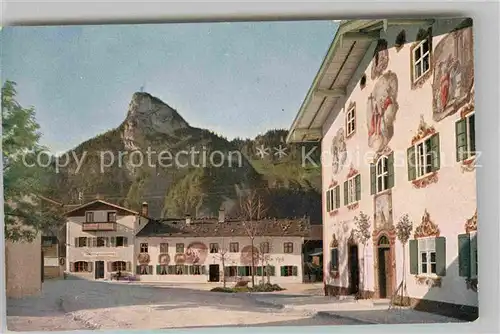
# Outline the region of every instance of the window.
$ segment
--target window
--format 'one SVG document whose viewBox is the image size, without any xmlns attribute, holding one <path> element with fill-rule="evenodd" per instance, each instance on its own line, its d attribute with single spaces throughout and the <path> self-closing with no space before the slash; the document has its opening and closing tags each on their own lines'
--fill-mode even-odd
<svg viewBox="0 0 500 334">
<path fill-rule="evenodd" d="M 118 236 L 114 238 L 112 236 L 111 241 L 112 246 L 114 241 L 115 248 L 116 247 L 126 247 L 128 244 L 128 237 Z"/>
<path fill-rule="evenodd" d="M 122 261 L 116 261 L 112 263 L 112 270 L 113 272 L 122 271 L 126 271 L 127 269 L 126 262 Z"/>
<path fill-rule="evenodd" d="M 436 261 L 436 255 L 435 238 L 424 238 L 418 240 L 419 252 L 420 257 L 419 259 L 420 263 L 419 270 L 419 274 L 437 274 Z"/>
<path fill-rule="evenodd" d="M 459 276 L 469 278 L 477 278 L 478 266 L 477 243 L 477 235 L 475 231 L 470 233 L 460 234 L 458 237 L 459 257 L 458 255 L 459 263 Z"/>
<path fill-rule="evenodd" d="M 110 222 L 116 222 L 116 212 L 108 212 L 107 215 L 107 221 Z"/>
<path fill-rule="evenodd" d="M 169 274 L 168 267 L 168 265 L 157 265 L 157 275 L 165 275 Z"/>
<path fill-rule="evenodd" d="M 148 243 L 141 243 L 140 246 L 140 253 L 148 253 Z"/>
<path fill-rule="evenodd" d="M 238 267 L 236 266 L 229 266 L 225 268 L 225 276 L 228 277 L 233 277 L 238 276 Z"/>
<path fill-rule="evenodd" d="M 338 271 L 339 269 L 338 252 L 338 247 L 337 249 L 336 247 L 331 249 L 331 271 Z"/>
<path fill-rule="evenodd" d="M 160 243 L 160 253 L 168 253 L 168 243 Z"/>
<path fill-rule="evenodd" d="M 443 237 L 423 237 L 425 238 L 414 239 L 409 241 L 410 255 L 410 273 L 414 275 L 431 276 L 437 276 L 442 277 L 446 275 L 446 239 Z"/>
<path fill-rule="evenodd" d="M 189 267 L 189 273 L 192 275 L 201 275 L 202 273 L 201 266 L 199 265 L 194 265 Z"/>
<path fill-rule="evenodd" d="M 109 238 L 103 237 L 97 237 L 96 246 L 99 247 L 105 247 L 108 243 L 107 239 Z"/>
<path fill-rule="evenodd" d="M 210 243 L 209 248 L 210 246 L 210 253 L 218 253 L 219 249 L 219 247 L 218 243 Z"/>
<path fill-rule="evenodd" d="M 251 276 L 252 274 L 252 267 L 250 266 L 242 266 L 238 267 L 238 272 L 239 276 Z"/>
<path fill-rule="evenodd" d="M 74 272 L 88 272 L 89 267 L 88 262 L 80 261 L 74 263 Z"/>
<path fill-rule="evenodd" d="M 348 205 L 356 202 L 360 200 L 361 190 L 360 173 L 355 176 L 350 178 L 346 181 L 344 183 L 344 205 Z"/>
<path fill-rule="evenodd" d="M 141 275 L 152 275 L 152 266 L 148 265 L 139 265 L 137 270 L 140 276 Z"/>
<path fill-rule="evenodd" d="M 264 254 L 269 253 L 270 251 L 270 247 L 269 242 L 262 242 L 260 245 L 260 252 Z M 292 246 L 293 248 L 293 243 Z"/>
<path fill-rule="evenodd" d="M 375 164 L 370 164 L 371 182 L 371 195 L 376 194 L 384 191 L 393 187 L 394 185 L 394 154 L 392 151 L 389 155 L 380 157 Z"/>
<path fill-rule="evenodd" d="M 355 119 L 355 107 L 353 107 L 349 109 L 346 116 L 347 137 L 351 136 L 355 131 L 356 122 Z"/>
<path fill-rule="evenodd" d="M 413 83 L 419 79 L 425 75 L 430 69 L 430 39 L 431 38 L 427 37 L 414 47 L 412 51 Z"/>
<path fill-rule="evenodd" d="M 293 243 L 291 242 L 285 242 L 284 245 L 284 253 L 293 253 Z"/>
<path fill-rule="evenodd" d="M 287 265 L 289 266 L 282 266 L 281 269 L 281 276 L 285 277 L 292 276 L 297 276 L 297 271 L 298 271 L 296 266 L 291 266 Z"/>
<path fill-rule="evenodd" d="M 236 253 L 239 252 L 239 243 L 237 242 L 231 242 L 230 244 L 229 251 L 232 252 Z"/>
<path fill-rule="evenodd" d="M 437 171 L 440 169 L 440 157 L 439 134 L 435 134 L 430 137 L 416 144 L 409 148 L 407 153 L 408 157 L 408 179 L 411 181 Z"/>
<path fill-rule="evenodd" d="M 77 237 L 75 241 L 75 247 L 88 247 L 89 245 L 87 243 L 87 237 Z"/>
<path fill-rule="evenodd" d="M 94 213 L 92 212 L 86 212 L 86 222 L 90 223 L 93 222 L 94 222 Z"/>
<path fill-rule="evenodd" d="M 340 207 L 340 188 L 339 186 L 335 186 L 335 187 L 328 190 L 327 190 L 326 194 L 327 210 L 329 213 L 334 211 Z"/>
<path fill-rule="evenodd" d="M 184 253 L 184 244 L 182 243 L 177 243 L 176 246 L 176 253 Z"/>
<path fill-rule="evenodd" d="M 183 265 L 176 265 L 175 268 L 175 274 L 178 275 L 183 275 L 187 274 L 185 268 L 185 266 Z"/>
<path fill-rule="evenodd" d="M 475 118 L 474 114 L 469 114 L 463 119 L 459 120 L 456 124 L 456 157 L 457 161 L 462 161 L 474 157 L 476 148 L 475 143 Z"/>
</svg>

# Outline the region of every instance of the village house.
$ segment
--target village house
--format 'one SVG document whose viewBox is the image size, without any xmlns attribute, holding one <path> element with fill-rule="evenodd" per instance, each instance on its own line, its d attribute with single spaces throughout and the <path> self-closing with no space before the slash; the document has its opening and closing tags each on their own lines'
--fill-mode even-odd
<svg viewBox="0 0 500 334">
<path fill-rule="evenodd" d="M 176 219 L 152 220 L 137 234 L 135 241 L 135 255 L 137 259 L 136 272 L 142 281 L 185 282 L 234 282 L 238 280 L 251 280 L 252 268 L 255 268 L 254 279 L 256 284 L 263 282 L 280 283 L 301 283 L 303 279 L 303 262 L 302 247 L 305 239 L 310 233 L 309 219 L 264 219 L 253 221 L 242 221 L 238 219 L 226 219 L 222 209 L 218 218 L 194 219 L 189 216 L 182 220 Z"/>
<path fill-rule="evenodd" d="M 287 142 L 322 141 L 324 285 L 327 294 L 351 294 L 380 299 L 390 299 L 407 291 L 408 300 L 415 308 L 468 319 L 477 319 L 477 219 L 476 210 L 474 80 L 472 19 L 445 19 L 425 20 L 407 19 L 403 20 L 350 20 L 341 22 L 330 48 L 289 132 Z M 368 233 L 360 233 L 355 220 L 362 221 L 365 214 L 368 219 Z M 401 221 L 412 227 L 406 243 L 401 229 L 396 228 Z"/>
<path fill-rule="evenodd" d="M 134 243 L 136 233 L 145 226 L 148 220 L 148 207 L 146 203 L 143 204 L 141 213 L 122 207 L 99 199 L 72 209 L 66 213 L 67 220 L 66 227 L 66 271 L 73 275 L 94 279 L 110 278 L 110 273 L 121 271 L 132 272 L 136 263 L 134 255 Z"/>
</svg>

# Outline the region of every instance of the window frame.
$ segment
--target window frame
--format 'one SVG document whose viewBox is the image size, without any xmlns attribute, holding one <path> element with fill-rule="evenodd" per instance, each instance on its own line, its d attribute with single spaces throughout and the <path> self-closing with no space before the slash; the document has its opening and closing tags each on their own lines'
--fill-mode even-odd
<svg viewBox="0 0 500 334">
<path fill-rule="evenodd" d="M 148 243 L 140 243 L 140 253 L 148 253 L 149 247 Z"/>
<path fill-rule="evenodd" d="M 270 253 L 270 243 L 266 241 L 265 242 L 261 242 L 259 246 L 261 253 L 266 254 Z M 292 248 L 293 250 L 293 245 Z"/>
<path fill-rule="evenodd" d="M 475 112 L 473 111 L 464 116 L 463 118 L 456 121 L 456 125 L 457 124 L 462 121 L 465 121 L 466 141 L 466 148 L 465 152 L 462 152 L 463 156 L 459 157 L 458 161 L 462 162 L 476 158 L 476 154 L 477 148 L 476 149 L 475 126 Z M 471 121 L 472 116 L 474 119 L 474 127 L 471 127 Z M 474 151 L 472 151 L 472 141 L 474 144 Z M 471 128 L 473 129 L 473 135 L 471 135 Z M 455 136 L 457 137 L 458 135 L 455 130 Z"/>
<path fill-rule="evenodd" d="M 431 36 L 427 36 L 420 41 L 412 48 L 411 55 L 412 77 L 412 83 L 414 84 L 418 82 L 422 78 L 432 69 L 431 62 L 432 45 L 430 40 Z M 427 57 L 428 67 L 424 72 L 423 67 L 425 57 Z M 419 68 L 421 72 L 419 76 L 417 76 L 416 69 L 417 63 L 419 63 Z M 424 52 L 423 44 L 428 43 L 428 48 L 427 52 Z M 420 53 L 420 57 L 416 60 L 416 53 L 419 49 Z"/>
<path fill-rule="evenodd" d="M 159 246 L 159 250 L 161 254 L 168 254 L 168 246 L 169 244 L 164 242 L 160 242 Z"/>
<path fill-rule="evenodd" d="M 111 265 L 112 272 L 125 271 L 127 271 L 127 263 L 124 261 L 113 261 Z"/>
<path fill-rule="evenodd" d="M 415 155 L 414 159 L 415 163 L 415 172 L 416 180 L 427 176 L 433 173 L 432 154 L 432 136 L 428 136 L 414 144 Z M 424 159 L 423 164 L 421 163 L 420 159 Z M 421 173 L 423 168 L 424 172 L 425 173 Z M 430 152 L 426 151 L 430 148 Z M 419 148 L 421 147 L 421 154 Z"/>
<path fill-rule="evenodd" d="M 117 212 L 115 211 L 109 211 L 111 212 L 107 212 L 107 222 L 116 222 L 117 220 Z M 115 219 L 110 219 L 110 215 L 115 217 L 113 218 Z"/>
<path fill-rule="evenodd" d="M 217 243 L 210 243 L 209 246 L 209 253 L 214 254 L 215 254 L 219 253 L 220 247 L 219 249 L 219 244 Z"/>
<path fill-rule="evenodd" d="M 230 242 L 229 247 L 229 252 L 234 253 L 238 253 L 239 251 L 239 243 L 237 242 Z"/>
<path fill-rule="evenodd" d="M 85 214 L 85 222 L 88 223 L 94 223 L 94 212 L 90 211 L 86 211 Z"/>
<path fill-rule="evenodd" d="M 326 207 L 327 213 L 332 213 L 336 211 L 340 208 L 340 198 L 337 200 L 336 196 L 337 194 L 337 187 L 339 190 L 338 192 L 340 197 L 340 186 L 338 184 L 336 185 L 328 188 L 326 192 Z M 339 203 L 338 205 L 336 204 Z"/>
<path fill-rule="evenodd" d="M 185 244 L 183 243 L 176 243 L 176 252 L 177 254 L 182 253 L 184 253 L 185 248 Z"/>
<path fill-rule="evenodd" d="M 357 174 L 347 179 L 347 185 L 348 189 L 347 194 L 347 204 L 349 205 L 354 203 L 357 202 L 356 195 L 357 191 L 356 186 L 356 178 Z"/>
<path fill-rule="evenodd" d="M 349 137 L 353 135 L 356 131 L 356 106 L 351 106 L 353 107 L 349 108 L 346 114 L 346 136 Z M 351 126 L 352 124 L 352 128 L 351 130 Z"/>
<path fill-rule="evenodd" d="M 378 194 L 389 189 L 389 157 L 385 155 L 381 155 L 383 156 L 380 156 L 376 163 L 375 167 L 376 187 L 375 185 L 376 194 Z"/>
<path fill-rule="evenodd" d="M 90 247 L 88 242 L 88 238 L 86 237 L 78 237 L 78 245 L 74 245 L 79 248 L 82 247 Z M 84 245 L 82 245 L 82 240 L 84 241 Z"/>
<path fill-rule="evenodd" d="M 283 250 L 284 254 L 293 254 L 294 248 L 293 242 L 284 242 L 283 245 Z"/>
<path fill-rule="evenodd" d="M 418 243 L 418 276 L 434 277 L 438 277 L 437 270 L 437 258 L 436 241 L 436 237 L 425 237 L 417 239 Z M 422 258 L 422 254 L 425 254 L 426 259 L 425 263 L 426 269 L 424 273 L 423 266 L 424 262 Z M 434 261 L 432 261 L 432 254 L 434 254 Z M 432 265 L 434 265 L 434 272 L 432 272 Z M 431 245 L 428 244 L 431 243 Z"/>
<path fill-rule="evenodd" d="M 88 272 L 89 265 L 88 262 L 84 261 L 76 261 L 73 266 L 74 272 L 80 273 L 84 272 Z"/>
</svg>

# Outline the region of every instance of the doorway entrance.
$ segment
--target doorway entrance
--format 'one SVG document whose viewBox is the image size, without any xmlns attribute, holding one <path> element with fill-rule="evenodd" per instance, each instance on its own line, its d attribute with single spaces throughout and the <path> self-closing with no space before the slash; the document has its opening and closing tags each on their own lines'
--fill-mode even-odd
<svg viewBox="0 0 500 334">
<path fill-rule="evenodd" d="M 105 277 L 104 266 L 104 261 L 95 261 L 95 279 L 102 279 Z"/>
<path fill-rule="evenodd" d="M 348 249 L 348 253 L 349 255 L 348 259 L 349 275 L 349 294 L 357 294 L 359 291 L 359 263 L 358 250 L 358 246 L 351 244 Z"/>
<path fill-rule="evenodd" d="M 217 264 L 211 264 L 213 265 L 209 265 L 209 281 L 212 282 L 219 282 L 220 280 L 220 272 L 219 265 Z"/>
<path fill-rule="evenodd" d="M 378 261 L 378 280 L 379 298 L 388 298 L 388 297 L 392 290 L 392 275 L 391 264 L 392 262 L 390 248 L 390 242 L 387 236 L 383 235 L 379 238 L 377 245 L 378 247 L 377 251 Z"/>
</svg>

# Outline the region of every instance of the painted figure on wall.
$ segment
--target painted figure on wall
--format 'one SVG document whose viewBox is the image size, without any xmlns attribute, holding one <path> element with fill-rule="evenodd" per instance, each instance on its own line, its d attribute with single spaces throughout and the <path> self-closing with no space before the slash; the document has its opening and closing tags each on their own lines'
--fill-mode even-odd
<svg viewBox="0 0 500 334">
<path fill-rule="evenodd" d="M 251 245 L 247 245 L 242 248 L 241 253 L 240 262 L 244 265 L 252 265 L 252 247 Z M 259 260 L 259 252 L 258 248 L 254 246 L 253 249 L 254 262 L 255 266 L 259 266 L 258 258 Z"/>
<path fill-rule="evenodd" d="M 374 79 L 378 78 L 383 72 L 387 69 L 389 61 L 388 44 L 386 40 L 380 39 L 378 43 L 374 52 L 374 58 L 372 63 L 371 72 L 371 78 Z"/>
<path fill-rule="evenodd" d="M 374 213 L 375 231 L 383 228 L 388 228 L 393 225 L 392 214 L 392 202 L 391 193 L 384 193 L 375 197 L 374 202 L 375 200 L 374 207 Z"/>
<path fill-rule="evenodd" d="M 439 121 L 457 112 L 463 106 L 471 100 L 473 94 L 472 89 L 474 79 L 473 58 L 473 51 L 472 28 L 468 28 L 452 32 L 444 37 L 436 46 L 434 51 L 433 94 L 433 117 L 434 121 Z"/>
<path fill-rule="evenodd" d="M 334 175 L 341 171 L 344 165 L 347 158 L 347 153 L 345 140 L 344 129 L 340 128 L 335 136 L 332 141 L 332 147 L 331 151 L 332 157 L 332 171 Z"/>
<path fill-rule="evenodd" d="M 368 146 L 378 152 L 382 152 L 392 138 L 394 133 L 394 121 L 399 107 L 397 102 L 398 86 L 398 79 L 394 72 L 389 71 L 379 78 L 373 90 L 368 99 L 367 108 Z"/>
<path fill-rule="evenodd" d="M 186 262 L 192 264 L 200 264 L 204 263 L 208 253 L 208 249 L 206 245 L 204 243 L 200 242 L 194 242 L 190 244 L 187 246 L 185 254 L 186 256 Z"/>
</svg>

